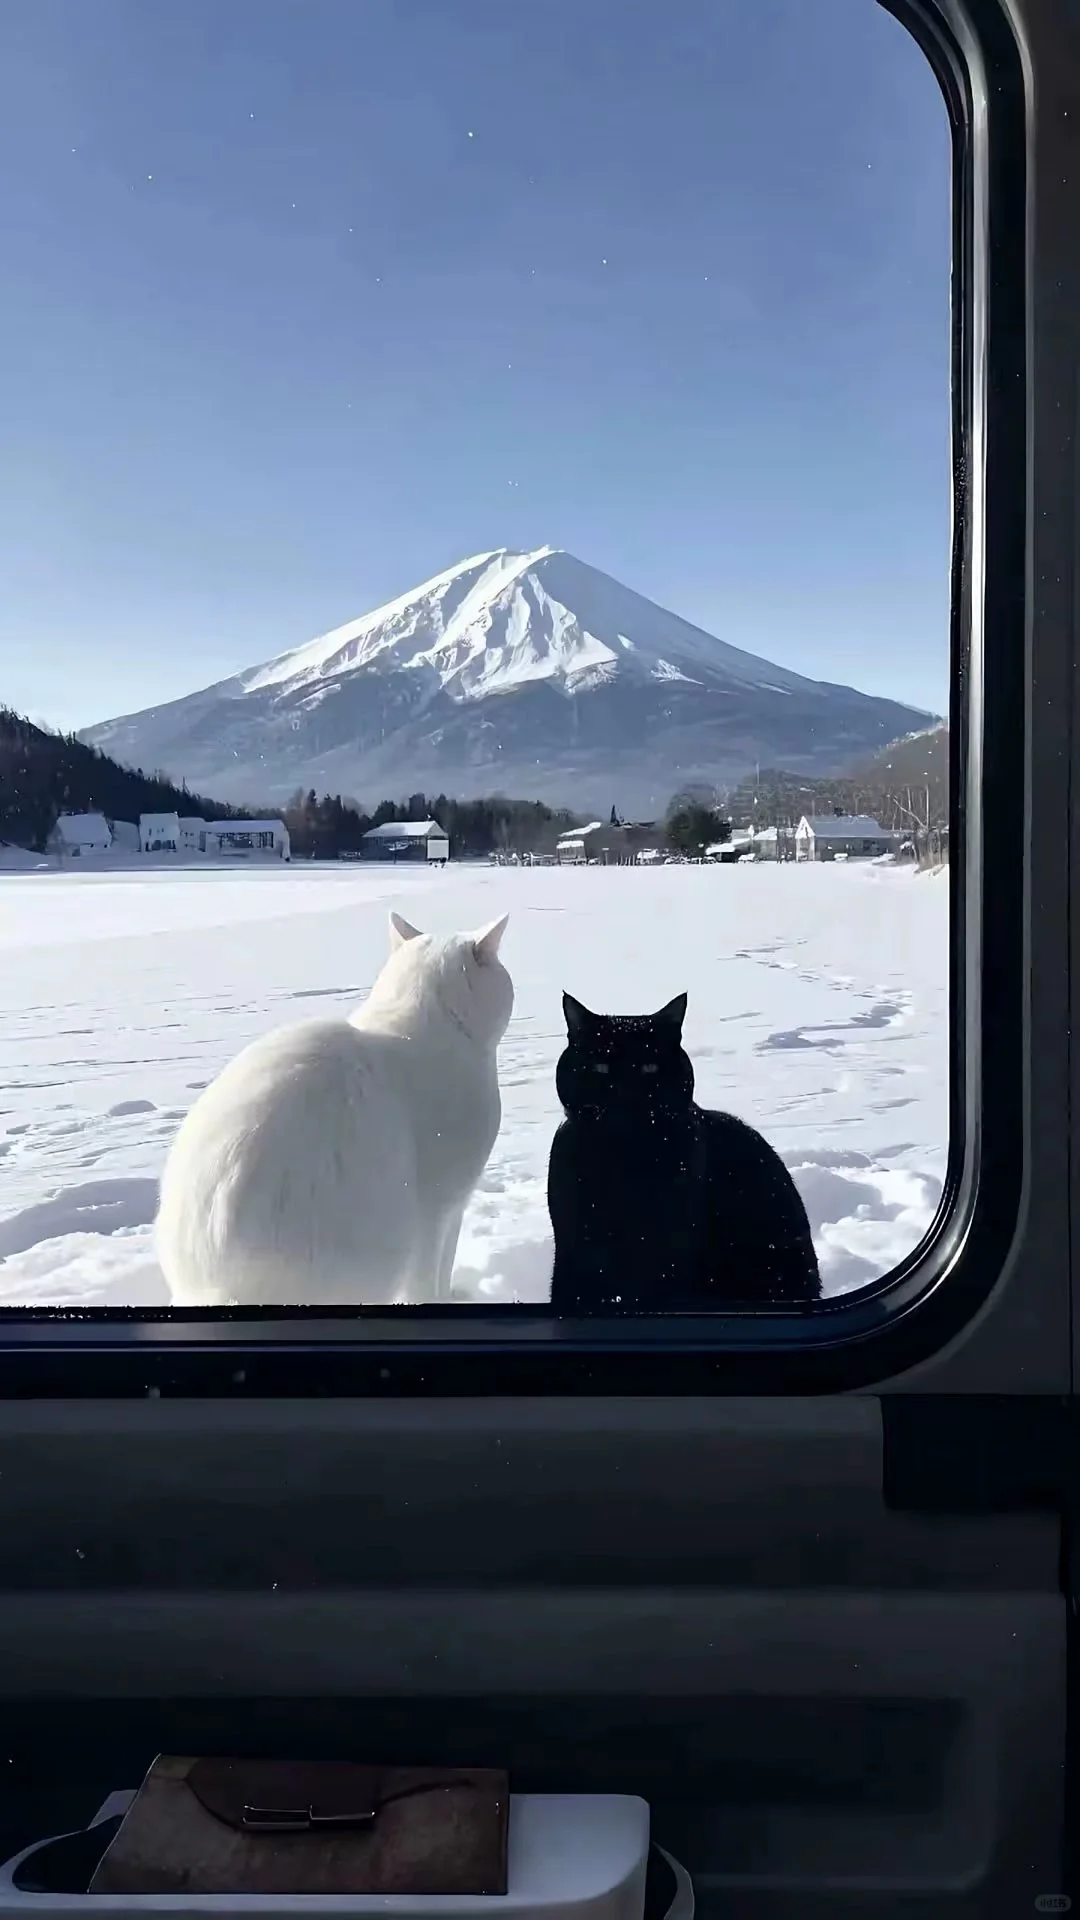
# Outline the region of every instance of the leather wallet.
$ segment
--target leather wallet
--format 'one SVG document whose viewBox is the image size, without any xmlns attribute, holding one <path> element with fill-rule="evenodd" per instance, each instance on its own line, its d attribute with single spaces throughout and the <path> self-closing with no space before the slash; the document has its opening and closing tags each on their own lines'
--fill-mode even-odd
<svg viewBox="0 0 1080 1920">
<path fill-rule="evenodd" d="M 506 1894 L 509 1778 L 495 1769 L 413 1768 L 158 1756 L 90 1881 L 89 1894 Z"/>
</svg>

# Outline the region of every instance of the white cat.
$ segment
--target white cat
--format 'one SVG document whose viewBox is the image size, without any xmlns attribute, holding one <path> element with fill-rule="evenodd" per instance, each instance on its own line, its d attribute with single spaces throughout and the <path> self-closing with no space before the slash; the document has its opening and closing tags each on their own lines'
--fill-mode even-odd
<svg viewBox="0 0 1080 1920">
<path fill-rule="evenodd" d="M 437 939 L 391 914 L 391 953 L 365 1002 L 349 1020 L 313 1020 L 274 1032 L 247 1047 L 198 1098 L 175 1137 L 162 1179 L 157 1227 L 158 1254 L 173 1304 L 416 1304 L 447 1299 L 464 1208 L 494 1145 L 501 1117 L 495 1054 L 514 1006 L 512 981 L 498 957 L 506 916 L 476 934 Z"/>
</svg>

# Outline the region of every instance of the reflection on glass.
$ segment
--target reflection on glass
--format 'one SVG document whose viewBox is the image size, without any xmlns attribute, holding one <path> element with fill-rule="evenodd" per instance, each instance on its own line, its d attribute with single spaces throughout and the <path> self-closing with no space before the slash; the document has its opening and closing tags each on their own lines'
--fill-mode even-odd
<svg viewBox="0 0 1080 1920">
<path fill-rule="evenodd" d="M 776 0 L 753 10 L 552 0 L 543 22 L 489 0 L 234 5 L 226 38 L 215 5 L 13 0 L 0 18 L 0 159 L 7 179 L 0 347 L 0 993 L 0 1305 L 545 1303 L 567 1313 L 808 1304 L 881 1278 L 917 1246 L 939 1203 L 947 1152 L 947 789 L 949 160 L 945 109 L 922 54 L 874 0 Z"/>
</svg>

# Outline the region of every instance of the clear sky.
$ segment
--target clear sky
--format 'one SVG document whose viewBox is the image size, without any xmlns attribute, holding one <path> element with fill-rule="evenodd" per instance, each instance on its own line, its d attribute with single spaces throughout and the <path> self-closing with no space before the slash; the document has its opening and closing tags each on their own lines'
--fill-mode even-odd
<svg viewBox="0 0 1080 1920">
<path fill-rule="evenodd" d="M 808 673 L 940 709 L 947 690 L 949 150 L 944 105 L 919 49 L 871 0 L 121 0 L 4 0 L 0 29 L 0 700 L 60 726 L 78 726 L 190 692 L 368 610 L 467 555 L 500 546 L 560 545 L 728 640 Z"/>
</svg>

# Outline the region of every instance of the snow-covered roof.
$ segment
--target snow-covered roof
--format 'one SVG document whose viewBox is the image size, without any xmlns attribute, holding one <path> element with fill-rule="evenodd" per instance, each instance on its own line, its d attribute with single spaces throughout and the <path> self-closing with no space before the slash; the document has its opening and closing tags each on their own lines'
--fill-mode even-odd
<svg viewBox="0 0 1080 1920">
<path fill-rule="evenodd" d="M 61 814 L 56 821 L 56 832 L 67 845 L 110 847 L 112 840 L 112 833 L 104 816 L 99 813 L 83 814 Z"/>
<path fill-rule="evenodd" d="M 183 828 L 198 830 L 204 829 L 207 824 L 202 817 L 194 816 L 179 816 L 179 824 Z"/>
<path fill-rule="evenodd" d="M 139 823 L 142 831 L 169 830 L 179 827 L 179 816 L 174 812 L 162 812 L 158 813 L 141 813 Z"/>
<path fill-rule="evenodd" d="M 383 606 L 237 676 L 243 694 L 278 689 L 307 714 L 319 711 L 308 699 L 356 672 L 422 672 L 426 682 L 434 676 L 455 704 L 545 681 L 576 694 L 616 678 L 638 685 L 702 684 L 806 694 L 807 681 L 705 633 L 561 550 L 546 546 L 528 551 L 501 549 L 469 557 Z"/>
<path fill-rule="evenodd" d="M 585 825 L 571 829 L 559 836 L 557 844 L 571 843 L 580 841 L 584 836 L 603 829 L 606 823 L 599 821 L 595 821 Z"/>
<path fill-rule="evenodd" d="M 745 849 L 751 846 L 753 841 L 753 834 L 749 831 L 734 831 L 728 840 L 709 844 L 705 849 L 706 856 L 719 855 L 739 849 Z"/>
<path fill-rule="evenodd" d="M 872 839 L 877 838 L 891 840 L 896 836 L 884 829 L 877 820 L 869 816 L 821 816 L 812 818 L 804 818 L 800 825 L 819 839 L 846 838 Z"/>
<path fill-rule="evenodd" d="M 385 840 L 416 839 L 437 837 L 446 838 L 445 830 L 434 820 L 418 822 L 414 821 L 387 823 L 369 830 L 363 837 L 368 840 Z"/>
</svg>

